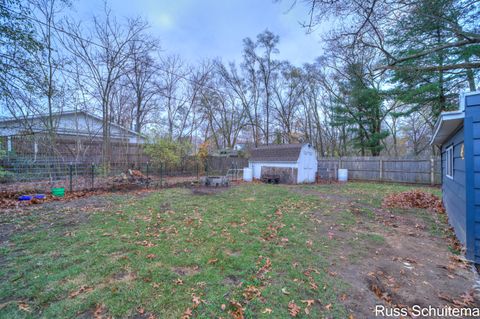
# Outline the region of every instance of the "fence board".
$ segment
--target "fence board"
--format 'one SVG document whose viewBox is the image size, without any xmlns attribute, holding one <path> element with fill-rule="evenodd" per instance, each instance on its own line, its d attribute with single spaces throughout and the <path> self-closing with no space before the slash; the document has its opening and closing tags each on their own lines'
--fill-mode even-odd
<svg viewBox="0 0 480 319">
<path fill-rule="evenodd" d="M 439 157 L 427 158 L 403 158 L 381 157 L 344 157 L 340 158 L 318 158 L 318 174 L 320 179 L 335 179 L 338 167 L 348 169 L 348 178 L 352 180 L 383 181 L 408 183 L 437 185 L 441 183 L 441 161 Z"/>
</svg>

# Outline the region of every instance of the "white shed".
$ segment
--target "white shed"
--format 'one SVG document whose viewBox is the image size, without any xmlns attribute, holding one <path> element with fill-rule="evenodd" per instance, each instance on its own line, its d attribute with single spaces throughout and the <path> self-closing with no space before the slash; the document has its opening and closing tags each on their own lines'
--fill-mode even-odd
<svg viewBox="0 0 480 319">
<path fill-rule="evenodd" d="M 285 183 L 310 183 L 315 182 L 318 164 L 317 160 L 316 151 L 311 144 L 274 144 L 255 148 L 250 151 L 251 155 L 249 162 L 249 168 L 252 169 L 253 179 L 261 179 L 262 177 L 275 175 L 280 177 L 280 182 Z"/>
</svg>

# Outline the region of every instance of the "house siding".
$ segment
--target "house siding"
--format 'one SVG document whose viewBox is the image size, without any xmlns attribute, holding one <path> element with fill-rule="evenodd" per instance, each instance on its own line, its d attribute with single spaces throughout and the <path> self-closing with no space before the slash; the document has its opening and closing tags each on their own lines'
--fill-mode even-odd
<svg viewBox="0 0 480 319">
<path fill-rule="evenodd" d="M 465 175 L 465 162 L 461 157 L 461 148 L 464 141 L 464 128 L 462 127 L 447 140 L 442 146 L 442 183 L 443 201 L 448 214 L 449 220 L 452 225 L 459 240 L 464 244 L 466 243 L 466 191 L 465 184 L 466 180 Z M 453 179 L 446 176 L 446 149 L 451 146 L 453 146 Z"/>
<path fill-rule="evenodd" d="M 465 130 L 465 143 L 466 175 L 466 238 L 467 258 L 477 263 L 480 263 L 480 94 L 470 95 L 465 97 L 465 118 L 464 122 Z"/>
</svg>

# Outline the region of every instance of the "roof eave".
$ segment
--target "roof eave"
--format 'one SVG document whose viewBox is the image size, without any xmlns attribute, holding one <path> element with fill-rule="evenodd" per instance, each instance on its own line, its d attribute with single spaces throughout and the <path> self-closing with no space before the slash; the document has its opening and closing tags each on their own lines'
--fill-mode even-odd
<svg viewBox="0 0 480 319">
<path fill-rule="evenodd" d="M 434 133 L 431 138 L 430 145 L 442 145 L 445 140 L 449 137 L 462 125 L 465 114 L 463 110 L 458 111 L 448 112 L 442 112 L 435 125 L 434 129 Z"/>
</svg>

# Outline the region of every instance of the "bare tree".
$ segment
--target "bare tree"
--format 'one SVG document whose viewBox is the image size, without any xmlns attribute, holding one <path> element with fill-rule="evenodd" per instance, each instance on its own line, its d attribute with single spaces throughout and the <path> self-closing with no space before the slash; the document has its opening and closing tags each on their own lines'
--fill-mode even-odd
<svg viewBox="0 0 480 319">
<path fill-rule="evenodd" d="M 133 127 L 136 132 L 141 133 L 144 126 L 148 123 L 150 115 L 155 111 L 157 106 L 155 98 L 158 92 L 156 89 L 157 76 L 158 72 L 157 63 L 151 53 L 159 52 L 159 48 L 155 39 L 144 36 L 130 43 L 130 50 L 131 54 L 126 73 L 129 84 L 134 94 L 134 107 L 132 117 L 133 123 Z"/>
<path fill-rule="evenodd" d="M 296 121 L 301 103 L 301 98 L 304 93 L 304 86 L 303 75 L 300 69 L 293 67 L 289 62 L 285 62 L 280 65 L 281 72 L 280 72 L 274 76 L 274 84 L 272 85 L 272 89 L 274 97 L 273 103 L 275 112 L 275 118 L 282 136 L 282 140 L 291 143 L 295 141 L 294 134 L 294 125 Z"/>
<path fill-rule="evenodd" d="M 245 116 L 246 110 L 242 107 L 241 102 L 234 90 L 228 83 L 224 82 L 221 73 L 212 72 L 209 78 L 208 85 L 202 89 L 201 110 L 206 120 L 207 126 L 206 132 L 209 132 L 205 138 L 211 137 L 214 141 L 217 148 L 230 148 L 234 147 L 240 134 L 245 127 L 247 122 Z M 216 66 L 220 66 L 217 61 Z"/>
<path fill-rule="evenodd" d="M 157 89 L 161 98 L 162 109 L 165 115 L 165 122 L 167 129 L 167 137 L 174 139 L 193 138 L 193 134 L 198 130 L 200 118 L 197 113 L 201 90 L 203 89 L 213 66 L 209 63 L 205 63 L 196 68 L 188 65 L 177 55 L 172 55 L 163 58 L 158 71 L 160 75 L 160 80 L 157 85 Z"/>
<path fill-rule="evenodd" d="M 270 138 L 272 92 L 273 88 L 272 85 L 274 74 L 278 70 L 280 63 L 274 59 L 274 54 L 278 53 L 277 45 L 279 41 L 279 37 L 271 32 L 267 30 L 257 36 L 257 40 L 254 42 L 249 38 L 244 39 L 244 67 L 248 69 L 250 73 L 256 73 L 255 77 L 251 77 L 251 79 L 257 81 L 258 79 L 261 86 L 261 98 L 263 109 L 263 122 L 261 127 L 263 132 L 265 142 L 268 146 Z M 261 52 L 256 51 L 261 50 Z"/>
<path fill-rule="evenodd" d="M 111 149 L 110 128 L 112 108 L 111 100 L 114 89 L 121 77 L 125 75 L 127 65 L 132 53 L 132 42 L 138 41 L 139 34 L 145 31 L 147 24 L 140 18 L 126 20 L 125 24 L 120 24 L 112 14 L 109 8 L 105 6 L 104 15 L 100 17 L 94 16 L 91 28 L 83 28 L 82 23 L 67 23 L 69 36 L 64 37 L 66 46 L 82 65 L 83 69 L 82 76 L 85 82 L 89 84 L 90 94 L 96 98 L 99 104 L 103 122 L 102 158 L 104 164 L 109 165 L 111 157 Z"/>
</svg>

